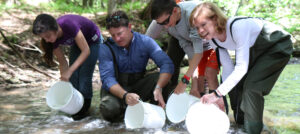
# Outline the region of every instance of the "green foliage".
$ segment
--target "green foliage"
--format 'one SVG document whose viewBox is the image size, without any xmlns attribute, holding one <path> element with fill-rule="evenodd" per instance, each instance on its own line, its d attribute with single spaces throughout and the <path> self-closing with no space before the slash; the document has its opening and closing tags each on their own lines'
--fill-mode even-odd
<svg viewBox="0 0 300 134">
<path fill-rule="evenodd" d="M 140 11 L 141 10 L 145 8 L 147 4 L 147 3 L 141 1 L 137 1 L 135 2 L 131 3 L 133 2 L 128 2 L 120 6 L 121 9 L 125 9 L 123 10 L 127 12 L 131 12 L 134 10 L 132 9 Z"/>
<path fill-rule="evenodd" d="M 214 3 L 219 7 L 221 8 L 224 13 L 228 16 L 233 16 L 236 8 L 237 8 L 237 7 L 239 3 L 239 1 L 225 0 L 203 0 L 205 1 L 209 1 Z"/>
<path fill-rule="evenodd" d="M 85 13 L 92 13 L 96 12 L 105 11 L 105 9 L 99 8 L 83 8 L 82 6 L 75 3 L 72 3 L 72 2 L 68 4 L 69 3 L 67 3 L 63 0 L 56 0 L 58 1 L 47 3 L 49 4 L 43 4 L 40 6 L 50 11 L 68 12 L 72 12 L 80 14 Z"/>
<path fill-rule="evenodd" d="M 16 35 L 10 35 L 12 36 L 8 36 L 6 37 L 9 42 L 13 44 L 17 44 L 20 40 L 18 36 Z M 4 44 L 8 44 L 8 43 L 5 39 L 3 42 Z"/>
<path fill-rule="evenodd" d="M 4 11 L 15 7 L 15 5 L 13 5 L 9 6 L 4 3 L 0 3 L 0 12 L 3 12 Z M 1 15 L 1 14 L 0 13 L 0 15 Z"/>
<path fill-rule="evenodd" d="M 162 48 L 164 45 L 160 40 L 155 40 L 158 45 Z"/>
<path fill-rule="evenodd" d="M 203 0 L 212 2 L 216 4 L 223 10 L 226 15 L 230 17 L 235 16 L 240 16 L 259 17 L 281 26 L 295 37 L 300 34 L 300 27 L 299 29 L 300 23 L 300 9 L 299 11 L 300 4 L 299 0 L 244 0 L 239 0 L 235 1 L 229 0 Z M 299 37 L 295 39 L 298 40 L 293 46 L 297 46 L 299 43 Z"/>
<path fill-rule="evenodd" d="M 273 22 L 277 23 L 279 19 L 287 17 L 288 18 L 299 18 L 300 11 L 298 10 L 300 5 L 298 1 L 292 0 L 242 0 L 236 1 L 228 0 L 207 0 L 205 1 L 210 1 L 215 3 L 229 16 L 233 16 L 237 8 L 239 7 L 239 9 L 236 15 L 237 16 L 246 16 L 257 17 L 261 17 Z M 242 1 L 240 6 L 239 6 L 240 1 Z"/>
<path fill-rule="evenodd" d="M 295 24 L 293 25 L 289 28 L 285 28 L 286 31 L 290 33 L 293 33 L 295 31 L 300 31 L 300 24 Z"/>
<path fill-rule="evenodd" d="M 0 12 L 3 12 L 5 10 L 6 6 L 2 4 L 0 4 Z"/>
</svg>

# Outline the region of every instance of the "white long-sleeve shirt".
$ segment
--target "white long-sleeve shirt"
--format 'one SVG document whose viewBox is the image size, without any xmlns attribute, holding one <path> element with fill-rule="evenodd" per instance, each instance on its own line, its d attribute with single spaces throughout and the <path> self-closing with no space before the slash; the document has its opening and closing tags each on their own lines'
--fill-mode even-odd
<svg viewBox="0 0 300 134">
<path fill-rule="evenodd" d="M 232 28 L 232 37 L 229 29 L 230 25 L 234 18 L 230 18 L 227 22 L 226 29 L 226 41 L 222 42 L 216 39 L 217 44 L 226 49 L 219 49 L 220 53 L 220 60 L 223 67 L 222 76 L 223 82 L 218 88 L 219 92 L 223 95 L 226 95 L 243 77 L 247 72 L 249 63 L 250 56 L 249 51 L 250 53 L 250 49 L 254 44 L 263 27 L 263 23 L 262 20 L 251 18 L 238 20 L 233 23 Z M 227 50 L 234 50 L 236 55 L 236 65 L 234 66 L 229 54 Z M 210 39 L 209 43 L 214 47 L 216 47 L 216 46 Z"/>
</svg>

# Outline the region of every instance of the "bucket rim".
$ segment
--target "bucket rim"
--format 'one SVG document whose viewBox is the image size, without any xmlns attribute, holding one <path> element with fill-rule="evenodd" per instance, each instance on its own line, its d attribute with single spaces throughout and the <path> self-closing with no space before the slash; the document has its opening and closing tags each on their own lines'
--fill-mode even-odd
<svg viewBox="0 0 300 134">
<path fill-rule="evenodd" d="M 172 93 L 168 99 L 166 105 L 166 107 L 165 112 L 166 110 L 166 115 L 168 119 L 169 120 L 173 123 L 179 123 L 185 120 L 187 112 L 188 112 L 188 109 L 187 109 L 184 111 L 185 113 L 186 114 L 179 119 L 178 120 L 174 120 L 171 115 L 170 112 L 175 112 L 171 110 L 170 109 L 171 106 L 169 105 L 173 103 L 170 102 L 178 99 L 177 98 L 180 96 L 183 96 L 187 98 L 188 98 L 187 101 L 188 100 L 190 99 L 187 97 L 189 97 L 187 93 L 185 92 L 182 93 L 178 94 Z M 188 106 L 188 101 L 186 103 Z"/>
<path fill-rule="evenodd" d="M 135 104 L 134 107 L 136 105 L 142 107 L 143 112 L 142 110 L 143 116 L 141 123 L 139 123 L 139 127 L 131 127 L 131 129 L 133 129 L 140 128 L 144 126 L 145 120 L 144 115 L 145 117 L 145 111 L 143 101 L 139 100 L 139 103 Z M 128 120 L 129 119 L 125 118 L 127 114 L 126 115 L 127 111 L 128 113 L 127 108 L 131 106 L 127 106 L 125 113 L 124 121 L 125 121 L 125 127 L 127 123 L 126 123 Z"/>
<path fill-rule="evenodd" d="M 188 113 L 187 114 L 187 119 L 185 120 L 185 124 L 187 129 L 189 133 L 193 133 L 191 131 L 192 129 L 190 128 L 196 128 L 190 124 L 195 124 L 190 122 L 196 119 L 195 118 L 194 116 L 193 116 L 196 110 L 197 111 L 201 110 L 199 109 L 200 107 L 206 109 L 206 111 L 209 110 L 211 111 L 214 118 L 213 120 L 217 120 L 219 124 L 216 125 L 220 125 L 220 121 L 222 120 L 222 124 L 223 128 L 222 130 L 226 130 L 224 132 L 227 133 L 229 131 L 230 127 L 230 120 L 227 114 L 219 109 L 215 104 L 205 104 L 199 101 L 200 102 L 193 103 L 189 109 Z M 198 112 L 197 113 L 196 115 L 205 115 L 203 114 L 198 114 Z M 204 124 L 208 124 L 206 123 L 201 123 Z M 222 131 L 218 131 L 218 133 L 220 132 Z M 198 119 L 197 121 L 199 121 Z M 223 131 L 221 132 L 223 133 Z"/>
<path fill-rule="evenodd" d="M 71 95 L 68 99 L 66 103 L 60 107 L 53 107 L 53 105 L 51 104 L 49 105 L 47 98 L 49 97 L 47 97 L 49 92 L 50 91 L 48 91 L 46 95 L 46 99 L 48 106 L 49 106 L 53 109 L 56 110 L 60 110 L 66 107 L 70 102 L 73 96 L 75 91 L 74 92 L 74 88 L 70 82 L 63 81 L 59 81 L 55 83 L 50 87 L 50 89 L 49 90 L 51 90 L 54 85 L 62 83 L 68 85 L 70 87 L 71 91 Z"/>
</svg>

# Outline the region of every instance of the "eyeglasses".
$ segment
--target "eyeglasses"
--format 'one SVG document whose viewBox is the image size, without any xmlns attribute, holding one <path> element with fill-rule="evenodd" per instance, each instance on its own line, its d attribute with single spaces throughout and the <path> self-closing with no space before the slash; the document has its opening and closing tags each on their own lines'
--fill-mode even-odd
<svg viewBox="0 0 300 134">
<path fill-rule="evenodd" d="M 119 16 L 115 15 L 117 16 L 112 16 L 107 18 L 106 21 L 108 23 L 110 23 L 114 21 L 117 22 L 119 22 L 121 18 L 121 16 Z"/>
<path fill-rule="evenodd" d="M 171 15 L 172 17 L 172 11 L 171 13 L 167 19 L 160 23 L 158 21 L 157 24 L 161 25 L 165 25 L 169 23 L 170 19 Z"/>
</svg>

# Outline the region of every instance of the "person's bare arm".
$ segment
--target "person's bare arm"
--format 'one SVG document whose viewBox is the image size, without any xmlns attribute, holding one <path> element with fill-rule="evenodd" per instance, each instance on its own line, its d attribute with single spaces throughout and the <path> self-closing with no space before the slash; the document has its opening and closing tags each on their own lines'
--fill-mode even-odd
<svg viewBox="0 0 300 134">
<path fill-rule="evenodd" d="M 65 71 L 63 73 L 61 76 L 61 79 L 65 81 L 69 81 L 69 79 L 74 71 L 84 62 L 89 55 L 90 54 L 90 50 L 87 42 L 82 32 L 81 31 L 80 29 L 79 31 L 75 37 L 75 41 L 77 45 L 81 51 L 80 55 L 79 56 L 71 66 Z"/>
<path fill-rule="evenodd" d="M 109 91 L 110 91 L 110 93 L 114 95 L 115 96 L 116 96 L 121 99 L 125 99 L 123 97 L 127 97 L 125 98 L 126 104 L 127 104 L 131 106 L 132 106 L 138 103 L 140 101 L 138 101 L 140 97 L 137 94 L 133 93 L 127 93 L 127 91 L 122 88 L 119 84 L 116 84 L 112 86 Z M 124 95 L 126 92 L 127 94 L 124 96 Z"/>
<path fill-rule="evenodd" d="M 154 100 L 159 102 L 159 105 L 164 108 L 165 106 L 165 101 L 167 101 L 163 99 L 162 92 L 162 87 L 165 87 L 170 79 L 171 79 L 172 75 L 173 74 L 167 73 L 161 73 L 158 80 L 157 85 L 153 93 L 154 93 Z"/>
</svg>

